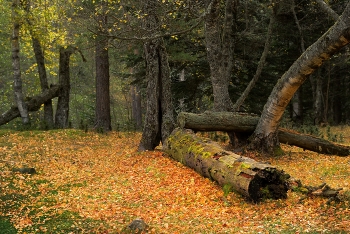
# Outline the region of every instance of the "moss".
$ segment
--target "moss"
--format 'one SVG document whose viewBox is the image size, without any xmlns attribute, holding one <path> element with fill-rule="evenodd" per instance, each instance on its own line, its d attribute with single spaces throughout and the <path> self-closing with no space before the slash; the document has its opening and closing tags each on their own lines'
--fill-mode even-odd
<svg viewBox="0 0 350 234">
<path fill-rule="evenodd" d="M 224 197 L 227 197 L 229 193 L 233 191 L 232 185 L 230 184 L 224 184 L 222 188 L 224 193 Z"/>
<path fill-rule="evenodd" d="M 281 156 L 285 154 L 281 147 L 279 146 L 278 146 L 274 148 L 273 151 L 273 155 L 279 157 L 277 156 Z"/>
<path fill-rule="evenodd" d="M 241 169 L 250 169 L 251 167 L 251 165 L 247 163 L 243 162 L 242 162 L 240 166 Z"/>
</svg>

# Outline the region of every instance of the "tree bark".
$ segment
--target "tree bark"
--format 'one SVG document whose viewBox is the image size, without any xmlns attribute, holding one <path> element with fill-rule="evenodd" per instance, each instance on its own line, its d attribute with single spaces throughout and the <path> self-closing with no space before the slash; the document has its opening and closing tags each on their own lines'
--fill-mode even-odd
<svg viewBox="0 0 350 234">
<path fill-rule="evenodd" d="M 335 21 L 337 21 L 339 17 L 339 15 L 328 6 L 327 3 L 326 3 L 322 0 L 316 0 L 316 2 L 324 12 L 325 12 Z"/>
<path fill-rule="evenodd" d="M 147 97 L 148 97 L 146 109 L 145 121 L 141 140 L 139 146 L 139 151 L 152 150 L 159 145 L 160 141 L 164 142 L 165 140 L 171 133 L 174 128 L 173 106 L 171 96 L 171 89 L 170 70 L 168 62 L 167 54 L 164 43 L 162 38 L 147 40 L 144 44 L 144 50 L 146 65 L 146 76 L 148 84 L 147 87 Z M 143 2 L 144 13 L 146 14 L 145 29 L 151 31 L 160 27 L 158 17 L 156 13 L 159 6 L 159 2 L 155 0 Z M 157 29 L 154 33 L 158 31 Z"/>
<path fill-rule="evenodd" d="M 100 10 L 97 10 L 96 16 L 98 27 L 97 26 L 98 35 L 96 35 L 95 44 L 96 52 L 95 50 L 96 73 L 96 97 L 95 120 L 95 130 L 103 132 L 107 132 L 112 130 L 111 124 L 110 103 L 110 85 L 109 62 L 109 57 L 108 50 L 109 46 L 108 39 L 105 35 L 108 30 L 107 28 L 108 20 L 107 14 L 108 10 L 108 1 L 102 1 L 99 5 Z"/>
<path fill-rule="evenodd" d="M 58 100 L 56 113 L 55 118 L 55 128 L 64 128 L 68 127 L 69 106 L 70 94 L 70 68 L 69 64 L 70 60 L 70 56 L 75 52 L 76 48 L 72 46 L 68 46 L 67 48 L 62 47 L 60 48 L 59 69 L 59 86 L 61 87 Z"/>
<path fill-rule="evenodd" d="M 24 100 L 22 86 L 22 82 L 20 66 L 20 55 L 19 57 L 20 51 L 19 35 L 20 27 L 20 17 L 18 13 L 20 5 L 20 1 L 18 0 L 13 0 L 12 7 L 13 30 L 12 41 L 12 64 L 13 68 L 14 88 L 14 92 L 15 98 L 20 115 L 21 115 L 23 124 L 29 124 L 30 120 L 29 116 L 28 109 Z"/>
<path fill-rule="evenodd" d="M 44 92 L 29 99 L 26 103 L 27 106 L 29 111 L 38 111 L 44 103 L 45 103 L 49 100 L 51 100 L 56 97 L 58 97 L 59 91 L 59 86 L 55 85 L 56 86 L 51 86 L 51 88 L 44 91 Z M 0 126 L 5 124 L 18 117 L 20 117 L 20 113 L 18 107 L 13 105 L 10 109 L 1 115 L 0 116 Z"/>
<path fill-rule="evenodd" d="M 245 133 L 248 137 L 253 133 L 259 120 L 259 116 L 252 114 L 228 112 L 206 112 L 202 114 L 197 114 L 182 112 L 178 116 L 178 124 L 180 128 L 185 128 L 197 131 L 219 131 Z M 278 131 L 279 142 L 299 147 L 308 150 L 324 154 L 343 156 L 348 156 L 350 153 L 350 147 L 338 144 L 313 136 L 307 134 L 303 134 L 293 131 L 281 128 Z"/>
<path fill-rule="evenodd" d="M 130 88 L 130 92 L 132 104 L 132 120 L 134 121 L 135 127 L 136 130 L 140 130 L 142 127 L 142 119 L 141 102 L 141 98 L 140 91 L 137 85 L 131 85 Z"/>
<path fill-rule="evenodd" d="M 175 129 L 167 140 L 164 149 L 167 154 L 174 159 L 193 169 L 198 173 L 203 176 L 217 182 L 219 185 L 224 187 L 225 193 L 229 190 L 237 192 L 255 202 L 258 202 L 266 198 L 277 199 L 286 198 L 288 189 L 287 182 L 289 175 L 271 165 L 258 162 L 252 159 L 245 157 L 226 151 L 214 142 L 212 142 L 208 139 L 202 139 L 197 136 L 190 130 Z"/>
<path fill-rule="evenodd" d="M 233 34 L 234 12 L 236 8 L 236 0 L 225 0 L 225 14 L 223 20 L 221 14 L 221 0 L 215 0 L 211 1 L 208 1 L 207 8 L 207 15 L 205 18 L 205 39 L 207 51 L 207 58 L 210 68 L 210 76 L 213 89 L 214 103 L 213 111 L 233 111 L 233 104 L 230 98 L 228 90 L 233 64 Z"/>
<path fill-rule="evenodd" d="M 43 92 L 49 88 L 46 69 L 45 62 L 44 52 L 40 41 L 33 28 L 34 26 L 31 20 L 30 11 L 30 1 L 26 1 L 28 2 L 22 2 L 23 6 L 23 7 L 27 13 L 26 20 L 29 26 L 29 31 L 31 36 L 33 49 L 38 69 L 39 78 L 41 87 L 41 91 Z M 44 103 L 44 120 L 45 124 L 49 129 L 53 128 L 54 124 L 53 113 L 53 108 L 51 99 Z"/>
<path fill-rule="evenodd" d="M 327 60 L 350 42 L 350 1 L 346 7 L 342 15 L 336 23 L 321 37 L 302 54 L 293 64 L 289 69 L 281 78 L 275 86 L 268 99 L 265 105 L 260 119 L 253 136 L 251 144 L 251 148 L 258 149 L 268 152 L 273 153 L 276 147 L 279 147 L 279 143 L 277 135 L 277 130 L 281 119 L 286 107 L 297 90 L 303 84 L 307 77 L 311 74 Z"/>
</svg>

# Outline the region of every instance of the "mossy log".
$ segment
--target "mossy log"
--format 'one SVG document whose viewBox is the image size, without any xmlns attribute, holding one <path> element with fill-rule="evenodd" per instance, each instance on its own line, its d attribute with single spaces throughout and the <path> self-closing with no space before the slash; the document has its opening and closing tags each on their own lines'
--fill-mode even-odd
<svg viewBox="0 0 350 234">
<path fill-rule="evenodd" d="M 220 185 L 231 190 L 239 193 L 255 202 L 257 202 L 265 198 L 279 199 L 287 197 L 288 186 L 287 181 L 289 175 L 269 164 L 261 163 L 249 158 L 241 156 L 225 150 L 216 143 L 208 139 L 204 139 L 199 137 L 190 130 L 176 128 L 167 139 L 164 146 L 164 151 L 171 157 L 176 160 L 193 169 L 199 174 L 216 182 Z"/>
<path fill-rule="evenodd" d="M 53 98 L 58 97 L 60 87 L 56 85 L 51 85 L 50 89 L 46 90 L 42 93 L 33 97 L 27 98 L 26 103 L 27 106 L 29 111 L 38 111 L 44 103 Z M 18 110 L 17 106 L 12 106 L 10 109 L 1 115 L 0 116 L 0 125 L 3 125 L 20 116 L 19 110 Z"/>
<path fill-rule="evenodd" d="M 195 131 L 218 131 L 235 132 L 252 134 L 254 131 L 260 117 L 254 114 L 230 112 L 206 112 L 202 114 L 197 114 L 182 112 L 178 116 L 178 125 L 182 128 L 191 129 Z M 299 133 L 298 132 L 282 128 L 279 128 L 278 133 L 279 142 L 299 147 L 308 150 L 324 154 L 343 156 L 348 156 L 350 153 L 350 147 L 334 143 L 311 135 Z"/>
</svg>

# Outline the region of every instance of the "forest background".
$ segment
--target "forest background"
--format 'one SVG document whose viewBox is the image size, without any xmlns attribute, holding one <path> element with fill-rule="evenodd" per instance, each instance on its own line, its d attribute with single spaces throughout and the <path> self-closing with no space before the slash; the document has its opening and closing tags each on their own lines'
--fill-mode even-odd
<svg viewBox="0 0 350 234">
<path fill-rule="evenodd" d="M 287 200 L 269 201 L 260 205 L 249 203 L 242 197 L 227 193 L 215 184 L 163 156 L 159 151 L 136 152 L 137 145 L 143 138 L 137 133 L 129 133 L 143 128 L 152 95 L 149 91 L 153 43 L 158 44 L 156 54 L 171 82 L 170 98 L 174 107 L 174 117 L 182 111 L 200 113 L 209 110 L 227 110 L 225 101 L 216 102 L 218 88 L 223 88 L 213 82 L 213 64 L 226 66 L 228 93 L 237 110 L 260 115 L 274 86 L 282 76 L 302 54 L 335 23 L 350 1 L 306 1 L 302 0 L 260 1 L 175 1 L 93 1 L 57 1 L 1 0 L 0 59 L 0 113 L 7 113 L 15 103 L 14 94 L 20 90 L 24 95 L 23 100 L 28 102 L 36 95 L 62 82 L 62 77 L 66 78 L 69 93 L 68 106 L 60 105 L 60 98 L 54 98 L 52 117 L 55 116 L 55 125 L 47 121 L 44 106 L 30 114 L 30 125 L 23 125 L 25 118 L 15 120 L 2 125 L 1 140 L 2 164 L 2 203 L 0 224 L 12 232 L 46 232 L 58 227 L 62 232 L 91 230 L 95 232 L 120 230 L 136 217 L 142 217 L 151 225 L 153 232 L 188 232 L 208 230 L 208 232 L 260 232 L 266 229 L 276 233 L 311 232 L 324 232 L 345 233 L 349 228 L 348 187 L 348 158 L 335 158 L 303 151 L 283 144 L 287 156 L 266 159 L 309 184 L 328 182 L 331 186 L 344 188 L 344 203 L 330 205 L 320 198 L 308 198 L 290 191 Z M 285 112 L 281 125 L 348 144 L 349 94 L 348 48 L 344 47 L 310 75 L 296 93 Z M 35 176 L 13 173 L 7 162 L 24 164 L 36 167 L 39 173 Z M 81 128 L 87 132 L 73 130 L 12 132 L 7 129 L 28 130 L 58 128 Z M 204 30 L 216 25 L 222 33 L 215 44 L 214 30 Z M 101 131 L 117 130 L 106 136 L 87 131 L 92 128 Z M 248 96 L 244 91 L 253 78 L 256 82 Z M 263 155 L 247 153 L 249 157 L 265 160 Z M 209 52 L 218 45 L 221 56 Z M 215 24 L 215 20 L 229 24 Z M 329 125 L 321 130 L 317 127 Z M 43 83 L 43 73 L 47 79 Z M 236 104 L 238 99 L 244 104 Z M 143 188 L 137 185 L 144 182 Z M 330 125 L 342 125 L 337 128 Z M 63 122 L 56 121 L 66 118 Z"/>
<path fill-rule="evenodd" d="M 276 19 L 271 37 L 270 49 L 258 80 L 240 110 L 252 113 L 260 114 L 269 94 L 277 81 L 306 48 L 310 45 L 334 24 L 334 20 L 313 1 L 278 2 L 262 1 L 242 1 L 236 8 L 234 23 L 233 67 L 228 87 L 231 100 L 237 100 L 255 74 L 267 39 L 267 31 L 273 9 L 279 3 L 278 12 L 274 12 Z M 96 78 L 96 40 L 100 36 L 97 18 L 101 3 L 97 1 L 65 1 L 61 2 L 33 1 L 30 5 L 30 12 L 20 12 L 31 20 L 22 22 L 20 29 L 20 55 L 24 97 L 31 97 L 41 92 L 38 70 L 32 43 L 32 32 L 39 39 L 45 59 L 47 73 L 48 85 L 57 84 L 59 71 L 59 49 L 74 45 L 87 59 L 86 63 L 77 55 L 72 55 L 70 68 L 71 76 L 69 119 L 69 126 L 79 128 L 95 126 Z M 200 113 L 213 108 L 213 98 L 209 67 L 207 60 L 203 26 L 200 15 L 205 9 L 201 1 L 163 1 L 159 14 L 162 16 L 161 32 L 167 49 L 172 87 L 172 96 L 176 113 L 183 111 Z M 147 35 L 142 28 L 142 19 L 138 4 L 131 1 L 112 1 L 108 6 L 108 23 L 104 26 L 108 33 L 103 34 L 108 40 L 108 52 L 109 56 L 111 125 L 114 130 L 140 130 L 142 126 L 142 116 L 145 112 L 146 92 L 145 63 L 142 45 L 142 35 Z M 335 125 L 348 123 L 350 118 L 349 109 L 349 99 L 348 48 L 343 48 L 340 53 L 330 59 L 309 78 L 295 96 L 285 114 L 284 123 L 290 126 L 329 124 Z M 4 113 L 14 104 L 11 51 L 11 36 L 12 30 L 11 1 L 1 1 L 2 16 L 1 43 L 4 49 L 0 51 L 1 61 L 0 83 L 1 91 L 0 113 Z M 43 120 L 43 111 L 31 113 L 32 128 L 43 128 L 47 127 Z M 341 14 L 347 1 L 326 1 L 330 8 Z M 7 124 L 12 128 L 18 126 L 18 120 Z"/>
</svg>

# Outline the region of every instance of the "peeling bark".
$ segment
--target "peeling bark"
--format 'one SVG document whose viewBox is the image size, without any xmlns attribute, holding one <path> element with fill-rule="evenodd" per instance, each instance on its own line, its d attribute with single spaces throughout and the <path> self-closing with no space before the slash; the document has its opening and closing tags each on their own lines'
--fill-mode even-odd
<svg viewBox="0 0 350 234">
<path fill-rule="evenodd" d="M 208 139 L 202 139 L 189 130 L 175 129 L 169 137 L 166 142 L 164 149 L 167 154 L 174 159 L 193 169 L 199 174 L 216 182 L 227 189 L 234 191 L 246 197 L 255 202 L 258 202 L 266 198 L 277 199 L 286 198 L 288 187 L 287 181 L 289 175 L 271 165 L 258 162 L 252 159 L 235 154 L 224 150 L 218 145 Z"/>
</svg>

